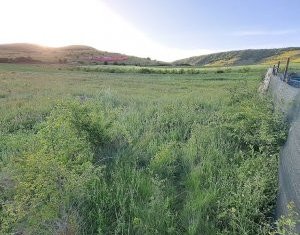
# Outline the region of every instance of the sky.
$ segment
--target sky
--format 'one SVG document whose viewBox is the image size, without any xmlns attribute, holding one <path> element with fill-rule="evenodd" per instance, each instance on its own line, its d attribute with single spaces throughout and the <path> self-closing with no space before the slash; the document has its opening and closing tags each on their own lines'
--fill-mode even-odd
<svg viewBox="0 0 300 235">
<path fill-rule="evenodd" d="M 300 7 L 300 0 L 146 0 L 25 0 L 0 0 L 0 43 L 11 43 L 22 42 L 33 43 L 45 46 L 88 45 L 104 51 L 116 52 L 166 61 L 172 61 L 183 58 L 222 51 L 255 48 L 272 48 L 279 47 L 300 46 L 300 17 L 296 14 Z"/>
</svg>

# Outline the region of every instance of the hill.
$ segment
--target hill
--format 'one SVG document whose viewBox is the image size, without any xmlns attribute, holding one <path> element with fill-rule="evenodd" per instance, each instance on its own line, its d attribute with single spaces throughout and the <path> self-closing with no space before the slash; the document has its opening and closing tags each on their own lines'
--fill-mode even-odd
<svg viewBox="0 0 300 235">
<path fill-rule="evenodd" d="M 75 45 L 63 47 L 53 48 L 55 47 L 45 47 L 32 44 L 20 43 L 13 44 L 4 44 L 0 45 L 0 63 L 45 63 L 82 64 L 101 64 L 105 63 L 114 64 L 139 65 L 163 65 L 167 63 L 149 59 L 151 58 L 142 58 L 133 56 L 129 56 L 117 53 L 102 51 L 96 49 L 92 47 L 80 45 Z"/>
<path fill-rule="evenodd" d="M 267 64 L 274 64 L 278 62 L 278 60 L 285 60 L 290 56 L 293 62 L 300 62 L 300 47 L 289 47 L 291 48 L 271 49 L 253 49 L 223 52 L 205 55 L 191 57 L 173 62 L 174 65 L 183 65 L 208 66 L 221 66 L 244 65 Z"/>
<path fill-rule="evenodd" d="M 93 64 L 107 64 L 130 65 L 152 66 L 165 65 L 170 65 L 169 63 L 153 60 L 149 58 L 143 58 L 116 53 L 98 50 L 92 47 L 81 45 L 74 45 L 63 47 L 45 47 L 37 45 L 24 43 L 17 43 L 13 44 L 0 44 L 0 63 L 24 63 L 73 64 L 84 64 L 88 65 Z M 300 47 L 289 47 L 291 48 L 269 49 L 254 49 L 240 50 L 216 53 L 206 55 L 196 56 L 179 60 L 172 63 L 174 65 L 210 66 L 227 66 L 244 65 L 267 64 L 269 65 L 276 64 L 278 60 L 285 61 L 289 56 L 292 60 L 292 62 L 300 63 Z"/>
</svg>

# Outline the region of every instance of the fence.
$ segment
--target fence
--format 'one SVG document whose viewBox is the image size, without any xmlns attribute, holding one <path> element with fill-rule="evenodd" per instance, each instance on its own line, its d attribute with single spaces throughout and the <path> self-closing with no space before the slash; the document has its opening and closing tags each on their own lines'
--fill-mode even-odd
<svg viewBox="0 0 300 235">
<path fill-rule="evenodd" d="M 300 81 L 294 81 L 288 77 L 287 73 L 281 74 L 273 68 L 269 69 L 267 73 L 263 84 L 260 88 L 261 91 L 268 91 L 272 97 L 275 108 L 276 108 L 282 111 L 287 119 L 289 124 L 289 129 L 288 138 L 285 144 L 281 149 L 279 165 L 279 191 L 277 203 L 277 212 L 276 210 L 277 218 L 288 213 L 287 208 L 288 203 L 294 202 L 297 212 L 300 213 L 300 88 Z M 300 224 L 298 222 L 296 230 L 300 234 Z"/>
</svg>

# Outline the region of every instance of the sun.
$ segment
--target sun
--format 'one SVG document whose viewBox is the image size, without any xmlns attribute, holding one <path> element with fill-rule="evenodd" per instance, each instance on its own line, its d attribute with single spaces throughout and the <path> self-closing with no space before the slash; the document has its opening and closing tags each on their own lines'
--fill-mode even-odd
<svg viewBox="0 0 300 235">
<path fill-rule="evenodd" d="M 5 9 L 0 15 L 0 24 L 1 32 L 0 43 L 25 42 L 54 47 L 78 44 L 89 45 L 101 50 L 115 52 L 168 61 L 185 57 L 189 55 L 203 53 L 203 51 L 188 51 L 171 48 L 157 43 L 145 36 L 143 32 L 139 30 L 116 13 L 100 0 L 39 0 L 9 0 L 0 3 L 1 9 Z"/>
</svg>

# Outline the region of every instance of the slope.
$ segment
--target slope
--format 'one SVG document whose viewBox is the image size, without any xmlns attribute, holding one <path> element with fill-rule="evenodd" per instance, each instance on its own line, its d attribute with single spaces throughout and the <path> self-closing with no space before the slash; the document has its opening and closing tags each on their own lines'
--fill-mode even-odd
<svg viewBox="0 0 300 235">
<path fill-rule="evenodd" d="M 106 60 L 108 64 L 109 63 L 119 64 L 140 65 L 159 65 L 164 63 L 148 58 L 142 58 L 133 56 L 129 56 L 117 53 L 113 53 L 104 51 L 100 51 L 92 47 L 81 45 L 75 45 L 63 47 L 53 48 L 55 47 L 45 47 L 32 44 L 20 43 L 16 43 L 14 44 L 4 44 L 0 45 L 0 63 L 66 63 L 71 64 L 69 63 L 92 64 L 105 63 Z"/>
<path fill-rule="evenodd" d="M 286 60 L 289 56 L 295 62 L 300 62 L 300 47 L 289 47 L 291 48 L 269 49 L 252 49 L 233 51 L 216 53 L 207 55 L 197 56 L 192 57 L 180 60 L 173 62 L 173 64 L 178 65 L 184 64 L 188 65 L 205 66 L 221 66 L 244 65 L 267 64 L 274 64 L 278 62 L 278 60 Z"/>
</svg>

